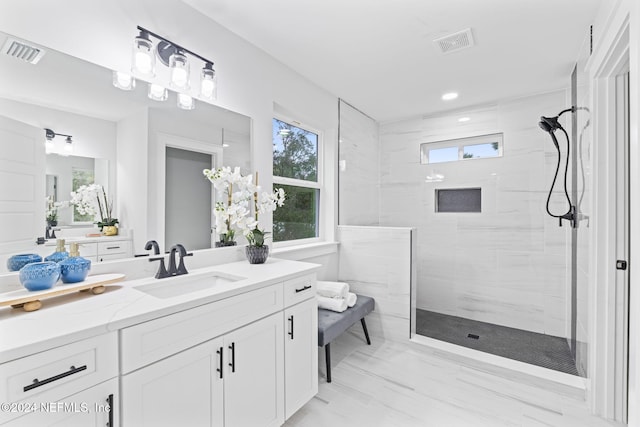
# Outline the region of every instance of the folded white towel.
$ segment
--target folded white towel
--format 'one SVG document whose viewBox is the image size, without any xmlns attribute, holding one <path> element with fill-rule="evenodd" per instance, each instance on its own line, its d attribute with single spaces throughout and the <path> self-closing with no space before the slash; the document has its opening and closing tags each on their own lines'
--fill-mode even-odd
<svg viewBox="0 0 640 427">
<path fill-rule="evenodd" d="M 317 295 L 318 295 L 330 298 L 346 298 L 349 291 L 349 287 L 348 283 L 343 282 L 321 281 L 317 281 Z"/>
<path fill-rule="evenodd" d="M 357 299 L 357 295 L 355 293 L 349 292 L 346 299 L 348 307 L 353 307 L 356 303 Z"/>
<path fill-rule="evenodd" d="M 318 295 L 316 296 L 318 303 L 318 308 L 321 308 L 337 312 L 341 312 L 345 311 L 348 307 L 346 299 L 342 298 L 331 298 L 323 296 Z"/>
</svg>

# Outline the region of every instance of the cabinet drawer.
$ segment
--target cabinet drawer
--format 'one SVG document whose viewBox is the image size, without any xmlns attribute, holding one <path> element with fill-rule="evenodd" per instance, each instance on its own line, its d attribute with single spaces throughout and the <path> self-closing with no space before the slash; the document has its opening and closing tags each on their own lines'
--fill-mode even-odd
<svg viewBox="0 0 640 427">
<path fill-rule="evenodd" d="M 282 287 L 280 283 L 263 288 L 143 323 L 121 330 L 121 370 L 123 374 L 139 368 L 225 333 L 278 311 L 282 310 Z"/>
<path fill-rule="evenodd" d="M 91 257 L 96 255 L 97 253 L 97 243 L 80 243 L 79 245 L 79 249 L 81 256 L 86 257 Z"/>
<path fill-rule="evenodd" d="M 56 401 L 114 377 L 118 375 L 118 345 L 116 332 L 107 334 L 66 345 L 9 362 L 0 365 L 0 377 L 3 381 L 0 385 L 0 402 L 7 402 L 11 403 L 24 402 L 40 403 L 41 402 Z M 23 414 L 19 413 L 0 412 L 0 424 L 7 420 Z"/>
<path fill-rule="evenodd" d="M 129 252 L 130 245 L 130 241 L 112 241 L 108 242 L 98 242 L 98 254 L 100 255 L 121 254 L 125 254 Z"/>
<path fill-rule="evenodd" d="M 284 305 L 287 307 L 315 296 L 316 294 L 316 278 L 315 274 L 310 274 L 301 277 L 288 280 L 284 282 Z"/>
</svg>

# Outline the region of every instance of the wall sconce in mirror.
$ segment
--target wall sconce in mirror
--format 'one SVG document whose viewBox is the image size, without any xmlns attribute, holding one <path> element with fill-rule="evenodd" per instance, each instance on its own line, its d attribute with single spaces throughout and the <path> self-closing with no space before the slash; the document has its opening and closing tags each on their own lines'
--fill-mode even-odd
<svg viewBox="0 0 640 427">
<path fill-rule="evenodd" d="M 45 144 L 46 152 L 49 153 L 53 151 L 54 145 L 54 140 L 56 136 L 61 136 L 65 137 L 64 151 L 67 153 L 73 153 L 73 145 L 72 136 L 65 134 L 57 133 L 52 130 L 48 128 L 45 128 Z"/>
<path fill-rule="evenodd" d="M 131 70 L 134 75 L 149 78 L 156 78 L 156 66 L 158 62 L 168 68 L 169 74 L 169 80 L 166 85 L 155 83 L 149 83 L 148 94 L 149 98 L 156 101 L 165 101 L 168 97 L 167 86 L 177 91 L 178 99 L 177 104 L 179 108 L 189 110 L 195 108 L 195 102 L 192 96 L 188 93 L 194 86 L 191 82 L 191 63 L 195 61 L 201 61 L 203 65 L 199 74 L 199 89 L 196 95 L 203 99 L 214 100 L 217 96 L 217 79 L 213 61 L 203 57 L 165 38 L 142 27 L 138 26 L 139 35 L 134 39 Z M 113 71 L 113 85 L 123 90 L 131 90 L 135 88 L 135 78 L 131 75 L 118 71 Z"/>
</svg>

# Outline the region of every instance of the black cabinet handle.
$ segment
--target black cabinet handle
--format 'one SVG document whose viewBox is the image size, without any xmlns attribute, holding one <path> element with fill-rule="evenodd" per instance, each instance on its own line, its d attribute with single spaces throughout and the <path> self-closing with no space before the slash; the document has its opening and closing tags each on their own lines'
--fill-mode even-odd
<svg viewBox="0 0 640 427">
<path fill-rule="evenodd" d="M 113 406 L 113 394 L 110 394 L 107 399 L 107 403 L 109 407 L 108 420 L 107 427 L 112 427 L 114 426 L 113 419 L 113 411 L 114 413 Z"/>
<path fill-rule="evenodd" d="M 288 333 L 292 341 L 294 338 L 294 316 L 292 315 L 288 318 L 290 325 L 290 330 Z"/>
<path fill-rule="evenodd" d="M 313 287 L 311 285 L 307 285 L 305 286 L 304 287 L 299 289 L 295 289 L 295 292 L 298 293 L 309 289 Z"/>
<path fill-rule="evenodd" d="M 232 372 L 235 372 L 235 344 L 233 341 L 229 347 L 229 348 L 231 351 L 231 361 L 229 364 L 230 367 Z"/>
<path fill-rule="evenodd" d="M 120 246 L 111 246 L 106 248 L 107 250 L 116 249 L 120 249 Z"/>
<path fill-rule="evenodd" d="M 217 372 L 219 372 L 219 378 L 223 379 L 223 347 L 220 347 L 216 352 L 219 356 L 219 368 L 216 369 Z"/>
<path fill-rule="evenodd" d="M 62 373 L 44 380 L 40 381 L 37 378 L 33 380 L 33 383 L 24 387 L 23 390 L 25 392 L 50 383 L 66 377 L 85 370 L 87 369 L 87 365 L 84 365 L 78 368 L 74 367 L 76 366 L 71 366 L 69 371 Z"/>
</svg>

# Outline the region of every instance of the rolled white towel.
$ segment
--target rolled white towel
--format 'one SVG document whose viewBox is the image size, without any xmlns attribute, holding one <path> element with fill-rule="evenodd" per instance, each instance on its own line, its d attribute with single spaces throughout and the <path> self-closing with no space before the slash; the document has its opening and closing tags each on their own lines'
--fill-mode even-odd
<svg viewBox="0 0 640 427">
<path fill-rule="evenodd" d="M 330 298 L 346 298 L 349 291 L 349 287 L 348 283 L 343 282 L 321 281 L 317 281 L 317 295 L 318 295 Z"/>
<path fill-rule="evenodd" d="M 349 292 L 346 299 L 348 307 L 353 307 L 356 303 L 357 299 L 357 295 L 355 293 Z"/>
<path fill-rule="evenodd" d="M 317 295 L 316 296 L 318 303 L 319 308 L 325 309 L 337 312 L 341 312 L 345 311 L 348 307 L 346 299 L 342 298 L 331 298 L 323 296 Z"/>
</svg>

